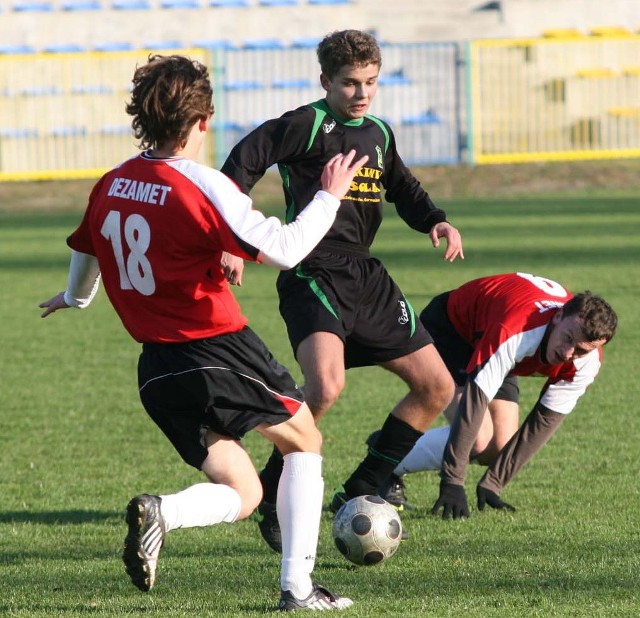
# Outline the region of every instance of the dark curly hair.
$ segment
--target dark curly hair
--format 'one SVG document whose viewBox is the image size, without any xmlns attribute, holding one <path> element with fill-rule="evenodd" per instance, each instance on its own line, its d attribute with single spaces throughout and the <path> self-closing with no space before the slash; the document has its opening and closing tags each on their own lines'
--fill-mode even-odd
<svg viewBox="0 0 640 618">
<path fill-rule="evenodd" d="M 576 295 L 563 305 L 563 317 L 577 315 L 583 322 L 583 332 L 586 340 L 591 342 L 603 339 L 608 342 L 612 339 L 617 329 L 618 319 L 616 313 L 606 301 L 599 297 L 594 295 L 589 290 Z"/>
<path fill-rule="evenodd" d="M 370 34 L 357 30 L 344 30 L 334 32 L 326 36 L 319 44 L 317 48 L 317 56 L 322 72 L 327 78 L 332 79 L 344 65 L 362 67 L 369 64 L 382 65 L 381 51 L 375 38 Z"/>
<path fill-rule="evenodd" d="M 197 61 L 178 55 L 165 56 L 157 55 L 150 55 L 146 64 L 137 68 L 133 77 L 133 88 L 130 101 L 126 106 L 126 113 L 133 116 L 132 125 L 134 136 L 140 140 L 140 149 L 157 148 L 173 143 L 184 144 L 193 125 L 198 119 L 208 119 L 213 113 L 212 95 L 213 91 L 206 67 Z"/>
</svg>

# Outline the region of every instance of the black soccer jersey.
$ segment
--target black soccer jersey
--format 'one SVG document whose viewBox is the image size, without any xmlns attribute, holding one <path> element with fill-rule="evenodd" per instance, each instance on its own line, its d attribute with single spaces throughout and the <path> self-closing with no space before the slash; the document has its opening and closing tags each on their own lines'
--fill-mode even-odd
<svg viewBox="0 0 640 618">
<path fill-rule="evenodd" d="M 435 224 L 446 220 L 445 212 L 436 207 L 397 153 L 393 132 L 385 122 L 371 115 L 347 122 L 336 119 L 324 99 L 289 112 L 278 118 L 267 121 L 245 137 L 232 150 L 221 171 L 233 179 L 245 193 L 249 192 L 270 166 L 277 164 L 282 179 L 287 208 L 286 219 L 290 222 L 312 198 L 319 187 L 323 167 L 333 155 L 355 149 L 357 157 L 367 154 L 370 158 L 353 180 L 349 191 L 343 199 L 334 224 L 325 236 L 319 247 L 327 240 L 370 248 L 382 219 L 383 191 L 385 200 L 394 204 L 398 213 L 409 226 L 423 233 L 428 233 Z"/>
</svg>

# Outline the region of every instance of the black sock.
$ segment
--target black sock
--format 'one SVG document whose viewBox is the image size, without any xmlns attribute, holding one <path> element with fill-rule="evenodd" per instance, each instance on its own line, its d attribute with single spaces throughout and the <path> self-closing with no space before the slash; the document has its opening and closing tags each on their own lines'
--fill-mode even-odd
<svg viewBox="0 0 640 618">
<path fill-rule="evenodd" d="M 277 491 L 280 478 L 283 468 L 283 456 L 274 445 L 272 453 L 264 468 L 259 475 L 261 483 L 263 487 L 263 501 L 276 505 L 277 495 Z"/>
<path fill-rule="evenodd" d="M 386 420 L 374 445 L 369 446 L 368 454 L 351 476 L 344 484 L 345 491 L 349 497 L 355 497 L 361 495 L 376 494 L 378 489 L 388 478 L 398 464 L 412 448 L 422 433 L 396 417 L 389 415 Z"/>
</svg>

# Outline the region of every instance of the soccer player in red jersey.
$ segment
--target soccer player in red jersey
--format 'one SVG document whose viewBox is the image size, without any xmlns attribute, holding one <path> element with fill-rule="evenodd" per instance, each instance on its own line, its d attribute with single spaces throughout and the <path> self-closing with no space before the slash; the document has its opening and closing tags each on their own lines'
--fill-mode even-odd
<svg viewBox="0 0 640 618">
<path fill-rule="evenodd" d="M 285 456 L 284 470 L 278 490 L 277 507 L 283 533 L 280 610 L 341 609 L 352 603 L 312 581 L 323 496 L 321 468 L 321 436 L 301 392 L 286 369 L 277 363 L 249 326 L 229 287 L 228 274 L 221 262 L 223 251 L 282 269 L 294 266 L 313 248 L 330 227 L 353 177 L 368 157 L 355 158 L 355 151 L 331 157 L 321 172 L 321 187 L 295 219 L 286 225 L 253 209 L 251 201 L 226 175 L 196 162 L 213 113 L 211 85 L 206 67 L 183 56 L 153 56 L 134 72 L 131 100 L 127 106 L 135 135 L 146 150 L 119 165 L 101 178 L 93 188 L 83 220 L 67 241 L 72 251 L 67 290 L 40 304 L 44 317 L 66 307 L 85 307 L 91 302 L 100 281 L 125 328 L 143 346 L 138 365 L 139 394 L 146 411 L 171 442 L 186 463 L 204 472 L 209 482 L 196 484 L 176 494 L 159 495 L 141 494 L 132 499 L 127 508 L 128 532 L 122 557 L 133 584 L 147 592 L 155 583 L 158 557 L 168 530 L 236 521 L 250 515 L 262 499 L 262 487 L 256 471 L 240 439 L 253 428 L 273 443 Z"/>
<path fill-rule="evenodd" d="M 501 492 L 514 476 L 551 437 L 598 374 L 603 356 L 602 347 L 611 340 L 617 329 L 617 316 L 607 302 L 589 292 L 573 295 L 555 281 L 526 273 L 510 273 L 479 278 L 434 298 L 419 316 L 433 337 L 437 348 L 457 384 L 456 398 L 445 414 L 452 424 L 425 433 L 395 471 L 398 475 L 429 469 L 441 470 L 440 494 L 432 513 L 455 518 L 469 516 L 464 486 L 467 465 L 472 460 L 489 467 L 477 486 L 478 509 L 482 510 L 487 505 L 498 509 L 515 510 L 500 498 Z M 533 408 L 519 428 L 519 376 L 543 376 L 547 379 Z"/>
<path fill-rule="evenodd" d="M 406 395 L 388 414 L 378 442 L 331 500 L 334 511 L 348 498 L 374 492 L 437 416 L 444 410 L 453 395 L 454 385 L 429 336 L 420 323 L 410 303 L 384 267 L 369 251 L 383 218 L 385 200 L 394 205 L 398 214 L 411 228 L 424 235 L 434 248 L 444 244 L 443 258 L 450 262 L 463 257 L 461 235 L 447 220 L 445 212 L 436 206 L 400 157 L 392 129 L 385 121 L 368 113 L 377 89 L 382 60 L 380 48 L 372 35 L 355 29 L 329 33 L 317 47 L 324 98 L 268 120 L 235 145 L 222 169 L 248 194 L 270 166 L 277 165 L 282 176 L 288 217 L 293 217 L 317 188 L 318 171 L 333 154 L 354 148 L 370 157 L 352 183 L 333 225 L 310 255 L 293 268 L 279 274 L 277 284 L 281 311 L 293 350 L 305 376 L 304 393 L 314 416 L 318 421 L 335 403 L 344 389 L 346 368 L 378 365 L 398 376 L 409 387 Z M 275 450 L 261 475 L 265 489 L 265 499 L 258 509 L 263 518 L 259 528 L 272 549 L 279 549 L 278 525 L 273 506 L 282 461 Z"/>
</svg>

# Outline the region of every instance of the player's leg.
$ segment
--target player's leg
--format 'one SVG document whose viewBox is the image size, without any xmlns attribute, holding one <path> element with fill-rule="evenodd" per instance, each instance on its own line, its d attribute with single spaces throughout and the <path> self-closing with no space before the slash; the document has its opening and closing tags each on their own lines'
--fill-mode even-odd
<svg viewBox="0 0 640 618">
<path fill-rule="evenodd" d="M 452 378 L 434 346 L 429 344 L 409 354 L 383 363 L 382 366 L 399 376 L 409 386 L 409 392 L 392 410 L 382 427 L 374 447 L 369 449 L 368 454 L 344 485 L 346 497 L 375 493 L 411 449 L 437 416 L 442 412 L 454 395 L 454 386 Z"/>
<path fill-rule="evenodd" d="M 508 376 L 498 392 L 495 399 L 490 402 L 472 451 L 472 462 L 487 466 L 518 429 L 519 423 L 518 386 L 516 376 Z M 428 430 L 416 443 L 414 447 L 396 468 L 393 474 L 400 475 L 427 470 L 439 470 L 450 431 L 450 425 Z M 444 413 L 449 423 L 453 422 L 461 394 L 461 387 L 456 386 L 456 394 Z"/>
<path fill-rule="evenodd" d="M 472 452 L 473 461 L 482 465 L 490 465 L 500 451 L 516 432 L 519 426 L 519 406 L 517 402 L 494 399 L 490 404 Z"/>
<path fill-rule="evenodd" d="M 208 431 L 206 437 L 209 454 L 201 466 L 210 482 L 197 483 L 175 494 L 155 495 L 143 494 L 133 498 L 127 508 L 127 519 L 128 529 L 123 556 L 127 572 L 135 586 L 144 591 L 151 590 L 155 581 L 159 555 L 166 534 L 172 529 L 208 526 L 223 522 L 232 522 L 249 515 L 256 507 L 260 499 L 262 490 L 257 474 L 249 456 L 239 442 Z"/>
<path fill-rule="evenodd" d="M 303 388 L 305 400 L 317 422 L 336 402 L 344 388 L 345 380 L 344 345 L 341 339 L 336 334 L 329 332 L 315 332 L 304 339 L 299 345 L 296 352 L 296 357 L 304 375 L 305 382 Z"/>
<path fill-rule="evenodd" d="M 275 425 L 260 425 L 256 429 L 273 443 L 283 455 L 283 469 L 279 481 L 277 497 L 277 513 L 281 531 L 282 557 L 280 610 L 309 609 L 343 609 L 353 604 L 350 599 L 337 595 L 314 583 L 310 577 L 314 567 L 318 540 L 324 487 L 322 475 L 322 458 L 320 454 L 322 438 L 308 407 L 304 404 L 289 421 Z"/>
<path fill-rule="evenodd" d="M 303 389 L 305 396 L 305 400 L 317 422 L 335 402 L 344 388 L 345 380 L 344 355 L 344 346 L 341 339 L 337 335 L 327 332 L 317 332 L 306 337 L 299 345 L 296 351 L 296 356 L 305 378 Z M 264 490 L 264 501 L 270 504 L 275 504 L 278 482 L 282 468 L 282 455 L 276 447 L 260 475 Z"/>
<path fill-rule="evenodd" d="M 337 335 L 327 332 L 317 332 L 306 337 L 299 345 L 296 352 L 297 359 L 305 378 L 304 386 L 305 400 L 317 422 L 322 416 L 335 402 L 344 388 L 345 379 L 344 358 L 344 347 L 342 341 Z M 275 506 L 279 481 L 283 466 L 283 458 L 278 448 L 274 448 L 260 475 L 265 497 L 259 507 L 259 525 L 261 533 L 266 542 L 276 551 L 281 551 L 281 542 Z"/>
</svg>

